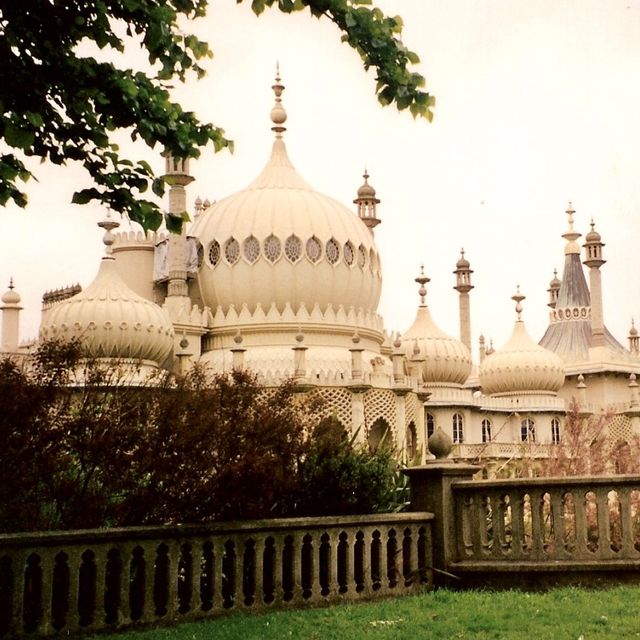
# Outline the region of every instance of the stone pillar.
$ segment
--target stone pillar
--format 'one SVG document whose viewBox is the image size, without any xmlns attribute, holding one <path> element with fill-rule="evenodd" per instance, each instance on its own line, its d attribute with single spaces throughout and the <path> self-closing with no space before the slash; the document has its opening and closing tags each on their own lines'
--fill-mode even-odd
<svg viewBox="0 0 640 640">
<path fill-rule="evenodd" d="M 360 387 L 355 387 L 351 389 L 351 415 L 352 419 L 351 428 L 351 435 L 356 434 L 356 442 L 359 444 L 366 444 L 366 430 L 364 404 L 364 388 Z"/>
<path fill-rule="evenodd" d="M 583 263 L 589 268 L 591 308 L 592 342 L 591 347 L 605 347 L 605 342 L 601 276 L 600 267 L 606 262 L 602 257 L 602 249 L 604 245 L 601 241 L 600 234 L 595 231 L 593 221 L 591 224 L 591 230 L 586 236 L 586 242 L 584 246 L 587 256 Z"/>
<path fill-rule="evenodd" d="M 300 329 L 299 330 L 295 337 L 297 345 L 293 347 L 294 355 L 294 380 L 297 382 L 304 380 L 307 374 L 306 369 L 306 352 L 308 348 L 303 345 L 304 335 Z"/>
<path fill-rule="evenodd" d="M 243 338 L 239 330 L 234 337 L 234 342 L 236 346 L 231 349 L 232 355 L 232 363 L 233 369 L 244 369 L 244 354 L 246 351 L 246 349 L 242 347 Z"/>
<path fill-rule="evenodd" d="M 626 414 L 631 420 L 632 430 L 633 434 L 640 437 L 640 405 L 639 386 L 636 380 L 636 375 L 632 373 L 629 377 L 629 382 L 628 386 L 630 390 L 630 403 L 629 408 Z"/>
<path fill-rule="evenodd" d="M 464 251 L 462 248 L 461 256 L 456 265 L 456 270 L 453 272 L 456 276 L 456 286 L 453 288 L 459 292 L 459 312 L 460 334 L 460 340 L 471 352 L 471 330 L 470 307 L 470 298 L 469 294 L 470 290 L 474 288 L 471 283 L 471 275 L 473 272 L 470 268 L 469 262 L 464 256 Z"/>
<path fill-rule="evenodd" d="M 356 332 L 352 338 L 353 347 L 349 349 L 351 353 L 351 377 L 353 382 L 362 382 L 363 378 L 362 357 L 362 353 L 364 349 L 358 346 L 360 342 L 360 335 Z"/>
<path fill-rule="evenodd" d="M 446 586 L 451 583 L 446 574 L 452 562 L 458 560 L 458 535 L 462 535 L 461 524 L 456 522 L 456 512 L 452 486 L 454 482 L 471 479 L 473 475 L 481 470 L 479 466 L 457 463 L 447 459 L 452 449 L 452 441 L 439 427 L 428 443 L 430 452 L 436 456 L 435 460 L 426 462 L 423 466 L 406 468 L 401 471 L 409 478 L 411 490 L 411 510 L 431 512 L 435 517 L 432 528 L 434 582 L 436 586 Z"/>
</svg>

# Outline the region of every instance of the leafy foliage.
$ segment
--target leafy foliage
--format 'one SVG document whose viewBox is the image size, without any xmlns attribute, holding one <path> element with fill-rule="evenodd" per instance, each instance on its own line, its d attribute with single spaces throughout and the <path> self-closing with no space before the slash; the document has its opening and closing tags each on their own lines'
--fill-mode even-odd
<svg viewBox="0 0 640 640">
<path fill-rule="evenodd" d="M 397 471 L 393 450 L 388 447 L 379 447 L 374 453 L 363 447 L 357 447 L 342 425 L 337 419 L 330 417 L 321 421 L 313 431 L 309 450 L 301 464 L 302 490 L 297 510 L 300 515 L 326 515 L 361 514 L 386 510 L 393 499 Z"/>
<path fill-rule="evenodd" d="M 0 206 L 11 200 L 22 208 L 28 203 L 21 184 L 33 176 L 24 163 L 24 157 L 38 157 L 58 165 L 77 160 L 87 170 L 95 185 L 75 192 L 72 201 L 80 205 L 96 199 L 149 229 L 157 229 L 164 218 L 157 203 L 143 196 L 149 189 L 161 196 L 165 186 L 154 175 L 149 163 L 124 158 L 110 135 L 117 130 L 128 130 L 133 140 L 140 139 L 152 148 L 157 144 L 177 158 L 198 157 L 201 148 L 211 143 L 216 151 L 234 146 L 220 127 L 200 122 L 196 116 L 170 100 L 170 80 L 185 80 L 189 72 L 201 77 L 205 72 L 199 61 L 213 55 L 206 42 L 182 31 L 177 22 L 182 18 L 194 19 L 205 15 L 207 0 L 50 0 L 28 0 L 0 2 L 0 139 L 11 152 L 0 154 Z M 368 9 L 358 0 L 278 0 L 277 6 L 286 13 L 307 7 L 315 16 L 328 16 L 344 33 L 343 39 L 360 53 L 366 68 L 377 67 L 378 95 L 383 105 L 396 101 L 398 108 L 431 118 L 432 97 L 418 89 L 425 83 L 421 75 L 407 71 L 407 65 L 419 61 L 400 41 L 401 18 L 388 18 L 377 9 Z M 123 61 L 126 46 L 131 46 L 128 35 L 139 41 L 155 71 L 153 76 L 79 53 L 88 40 Z M 256 15 L 276 0 L 253 0 L 252 7 Z"/>
<path fill-rule="evenodd" d="M 83 360 L 79 343 L 45 342 L 25 369 L 9 359 L 0 361 L 0 437 L 5 445 L 0 450 L 0 531 L 32 530 L 265 518 L 280 516 L 368 512 L 389 502 L 385 498 L 393 468 L 391 454 L 373 454 L 353 448 L 341 426 L 320 419 L 321 403 L 313 397 L 300 395 L 291 381 L 271 390 L 263 387 L 245 370 L 226 375 L 209 375 L 198 366 L 182 377 L 160 372 L 141 386 L 129 385 L 124 368 Z"/>
</svg>

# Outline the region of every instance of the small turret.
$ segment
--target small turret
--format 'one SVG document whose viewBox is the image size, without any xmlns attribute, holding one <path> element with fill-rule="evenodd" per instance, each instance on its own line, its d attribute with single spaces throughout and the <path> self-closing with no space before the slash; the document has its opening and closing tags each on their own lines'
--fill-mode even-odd
<svg viewBox="0 0 640 640">
<path fill-rule="evenodd" d="M 561 287 L 561 280 L 557 276 L 557 269 L 554 269 L 553 276 L 549 284 L 549 288 L 546 290 L 549 294 L 549 301 L 547 305 L 552 309 L 555 309 L 557 304 L 558 299 L 558 295 Z"/>
<path fill-rule="evenodd" d="M 634 319 L 632 318 L 628 337 L 629 345 L 629 349 L 632 354 L 636 355 L 640 354 L 640 338 L 638 334 L 638 331 L 635 326 Z"/>
<path fill-rule="evenodd" d="M 358 189 L 356 198 L 353 202 L 357 205 L 357 211 L 358 215 L 371 232 L 382 221 L 377 217 L 376 206 L 380 201 L 376 196 L 376 190 L 368 183 L 369 175 L 365 167 L 363 176 L 364 182 Z"/>
<path fill-rule="evenodd" d="M 591 224 L 591 231 L 586 235 L 584 247 L 586 252 L 586 258 L 583 262 L 589 269 L 591 299 L 592 325 L 592 347 L 600 347 L 605 345 L 601 275 L 600 268 L 605 262 L 602 256 L 602 249 L 605 243 L 602 243 L 600 234 L 595 229 L 595 225 L 592 219 Z"/>
<path fill-rule="evenodd" d="M 0 351 L 5 352 L 16 352 L 19 342 L 19 317 L 22 307 L 20 306 L 21 298 L 14 286 L 13 279 L 11 277 L 8 289 L 3 295 L 1 299 L 2 304 L 0 308 L 2 312 L 2 341 L 0 344 Z"/>
<path fill-rule="evenodd" d="M 460 340 L 471 352 L 471 335 L 470 304 L 469 291 L 474 288 L 471 282 L 471 275 L 473 272 L 470 268 L 470 263 L 465 257 L 464 249 L 462 247 L 460 258 L 456 264 L 456 270 L 453 272 L 456 276 L 456 284 L 453 288 L 459 292 L 459 313 L 460 335 Z"/>
</svg>

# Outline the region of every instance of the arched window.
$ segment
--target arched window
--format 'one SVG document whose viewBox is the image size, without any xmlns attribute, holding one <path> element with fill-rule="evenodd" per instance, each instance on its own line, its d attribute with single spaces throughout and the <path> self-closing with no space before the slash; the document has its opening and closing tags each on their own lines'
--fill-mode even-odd
<svg viewBox="0 0 640 640">
<path fill-rule="evenodd" d="M 431 437 L 435 432 L 435 420 L 433 414 L 427 412 L 426 416 L 426 420 L 427 438 Z"/>
<path fill-rule="evenodd" d="M 521 440 L 524 442 L 535 442 L 535 423 L 531 418 L 526 418 L 521 421 Z"/>
<path fill-rule="evenodd" d="M 453 416 L 452 426 L 453 424 L 453 443 L 462 443 L 464 438 L 463 429 L 463 418 L 461 414 L 455 413 Z"/>
<path fill-rule="evenodd" d="M 487 419 L 483 419 L 481 424 L 482 430 L 482 443 L 491 442 L 491 421 Z"/>
<path fill-rule="evenodd" d="M 415 459 L 417 452 L 417 441 L 416 430 L 414 422 L 410 422 L 408 426 L 407 426 L 405 439 L 406 441 L 406 453 L 407 459 L 410 463 Z"/>
<path fill-rule="evenodd" d="M 375 452 L 382 446 L 387 447 L 392 447 L 390 426 L 383 418 L 378 418 L 371 426 L 368 437 L 368 442 L 370 451 Z"/>
<path fill-rule="evenodd" d="M 560 440 L 560 422 L 557 418 L 553 418 L 551 422 L 551 426 L 552 442 L 554 444 L 559 444 Z"/>
</svg>

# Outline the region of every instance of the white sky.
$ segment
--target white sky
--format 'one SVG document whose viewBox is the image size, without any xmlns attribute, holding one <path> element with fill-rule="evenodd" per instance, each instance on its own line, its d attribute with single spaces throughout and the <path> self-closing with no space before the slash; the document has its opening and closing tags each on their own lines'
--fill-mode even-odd
<svg viewBox="0 0 640 640">
<path fill-rule="evenodd" d="M 191 168 L 197 180 L 189 189 L 190 205 L 198 194 L 213 201 L 243 188 L 257 175 L 269 156 L 272 138 L 270 118 L 275 60 L 280 60 L 288 119 L 285 137 L 291 160 L 310 185 L 350 206 L 366 163 L 381 201 L 376 239 L 383 259 L 384 281 L 380 307 L 387 329 L 405 331 L 412 323 L 418 298 L 414 279 L 423 261 L 429 278 L 427 301 L 437 324 L 450 335 L 458 335 L 457 297 L 452 273 L 462 245 L 474 271 L 471 303 L 474 356 L 481 331 L 499 347 L 508 339 L 514 318 L 512 295 L 518 283 L 526 296 L 524 317 L 532 337 L 538 341 L 547 325 L 547 288 L 554 267 L 562 270 L 567 201 L 574 201 L 577 229 L 586 234 L 592 216 L 606 244 L 603 272 L 605 322 L 624 345 L 632 315 L 640 320 L 639 246 L 640 242 L 640 82 L 640 0 L 452 0 L 410 0 L 377 2 L 388 13 L 400 13 L 405 21 L 404 42 L 423 59 L 419 67 L 437 101 L 433 124 L 378 105 L 373 72 L 365 73 L 357 54 L 339 41 L 339 31 L 328 21 L 270 10 L 257 19 L 246 2 L 238 6 L 233 0 L 212 0 L 207 18 L 185 28 L 195 30 L 212 45 L 216 57 L 206 63 L 207 77 L 176 88 L 175 96 L 204 120 L 223 126 L 236 144 L 235 154 L 206 152 Z M 90 284 L 103 251 L 95 222 L 104 215 L 99 207 L 70 205 L 73 189 L 88 185 L 81 168 L 34 165 L 40 183 L 28 184 L 30 203 L 25 211 L 10 207 L 0 213 L 0 288 L 3 292 L 11 274 L 23 299 L 22 338 L 37 334 L 42 291 L 73 283 Z M 160 152 L 138 151 L 161 172 Z"/>
</svg>

